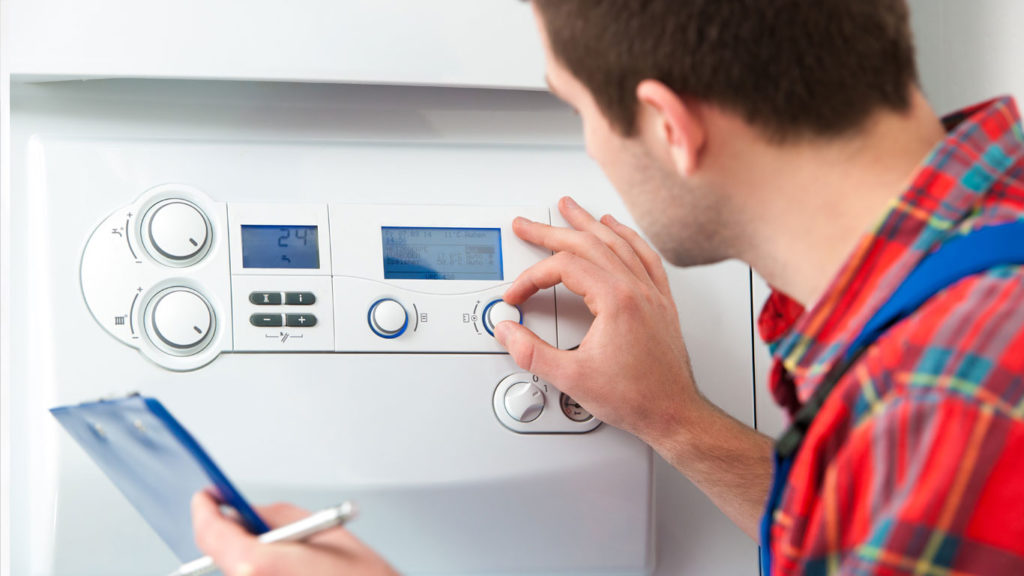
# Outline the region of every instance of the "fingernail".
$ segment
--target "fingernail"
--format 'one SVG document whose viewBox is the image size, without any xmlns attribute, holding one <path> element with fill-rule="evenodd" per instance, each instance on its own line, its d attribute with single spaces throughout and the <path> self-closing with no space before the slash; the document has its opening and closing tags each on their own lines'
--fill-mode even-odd
<svg viewBox="0 0 1024 576">
<path fill-rule="evenodd" d="M 578 204 L 576 203 L 572 197 L 566 196 L 565 199 L 567 207 L 576 208 L 578 208 Z"/>
<path fill-rule="evenodd" d="M 619 224 L 619 222 L 610 214 L 605 214 L 604 218 L 605 218 L 610 222 L 615 224 Z"/>
</svg>

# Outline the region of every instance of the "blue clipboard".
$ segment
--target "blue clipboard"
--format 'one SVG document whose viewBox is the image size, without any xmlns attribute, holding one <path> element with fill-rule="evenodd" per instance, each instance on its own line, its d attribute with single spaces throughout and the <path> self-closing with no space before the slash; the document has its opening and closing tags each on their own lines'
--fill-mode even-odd
<svg viewBox="0 0 1024 576">
<path fill-rule="evenodd" d="M 191 498 L 198 491 L 212 487 L 218 494 L 222 503 L 233 508 L 244 526 L 253 534 L 263 534 L 269 528 L 192 436 L 158 400 L 138 395 L 127 397 L 53 408 L 51 413 L 110 479 L 182 562 L 203 556 L 194 542 L 190 506 Z"/>
</svg>

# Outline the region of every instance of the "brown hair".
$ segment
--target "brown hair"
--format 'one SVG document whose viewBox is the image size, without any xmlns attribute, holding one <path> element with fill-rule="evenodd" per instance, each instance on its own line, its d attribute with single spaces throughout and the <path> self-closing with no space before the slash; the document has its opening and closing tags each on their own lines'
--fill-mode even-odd
<svg viewBox="0 0 1024 576">
<path fill-rule="evenodd" d="M 533 0 L 542 16 L 554 54 L 592 93 L 599 107 L 617 129 L 627 136 L 634 134 L 637 110 L 636 87 L 644 79 L 657 79 L 681 96 L 705 100 L 737 113 L 777 141 L 800 136 L 836 136 L 859 128 L 879 107 L 904 112 L 909 106 L 910 87 L 918 82 L 906 0 Z"/>
</svg>

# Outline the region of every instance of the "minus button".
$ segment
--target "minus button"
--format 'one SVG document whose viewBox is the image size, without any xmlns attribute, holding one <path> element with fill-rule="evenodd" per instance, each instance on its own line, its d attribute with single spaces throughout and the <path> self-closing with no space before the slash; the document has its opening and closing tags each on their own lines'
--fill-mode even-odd
<svg viewBox="0 0 1024 576">
<path fill-rule="evenodd" d="M 260 327 L 279 327 L 283 326 L 283 319 L 281 314 L 252 314 L 250 317 L 250 322 L 253 326 Z"/>
</svg>

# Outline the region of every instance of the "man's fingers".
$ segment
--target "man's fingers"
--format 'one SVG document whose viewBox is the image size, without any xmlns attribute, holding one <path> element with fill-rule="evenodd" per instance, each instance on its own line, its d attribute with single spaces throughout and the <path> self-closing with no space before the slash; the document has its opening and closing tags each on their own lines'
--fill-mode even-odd
<svg viewBox="0 0 1024 576">
<path fill-rule="evenodd" d="M 638 256 L 631 244 L 624 238 L 602 222 L 597 220 L 570 197 L 566 196 L 559 201 L 559 210 L 568 223 L 577 230 L 592 233 L 600 239 L 638 279 L 645 281 L 649 280 L 649 275 L 645 265 Z"/>
<path fill-rule="evenodd" d="M 668 282 L 659 257 L 637 233 L 608 217 L 598 221 L 569 197 L 563 197 L 559 203 L 559 210 L 574 229 L 560 228 L 518 217 L 513 224 L 514 232 L 523 240 L 546 248 L 554 252 L 568 252 L 596 264 L 608 272 L 627 271 L 642 281 L 652 283 L 663 293 L 668 294 Z"/>
<path fill-rule="evenodd" d="M 309 510 L 286 503 L 277 503 L 267 506 L 258 507 L 257 512 L 264 521 L 273 528 L 279 527 L 296 522 L 311 515 Z M 350 532 L 339 527 L 319 532 L 306 539 L 307 542 L 325 546 L 343 551 L 352 551 L 361 545 Z"/>
<path fill-rule="evenodd" d="M 194 532 L 196 536 L 196 544 L 202 551 L 213 559 L 216 565 L 224 570 L 229 575 L 249 557 L 258 543 L 255 537 L 238 524 L 226 518 L 221 514 L 218 503 L 207 492 L 199 492 L 192 499 L 192 512 Z"/>
<path fill-rule="evenodd" d="M 506 348 L 518 366 L 543 379 L 551 381 L 564 383 L 571 379 L 570 374 L 573 369 L 571 352 L 559 350 L 540 338 L 526 327 L 510 321 L 499 322 L 494 331 L 495 337 L 500 344 Z"/>
<path fill-rule="evenodd" d="M 599 314 L 599 292 L 607 287 L 608 279 L 596 265 L 566 252 L 561 252 L 532 266 L 523 272 L 504 293 L 503 298 L 507 303 L 515 305 L 523 303 L 531 296 L 539 291 L 561 284 L 571 291 L 584 297 L 585 302 L 593 314 Z"/>
<path fill-rule="evenodd" d="M 620 223 L 609 214 L 602 217 L 601 221 L 631 246 L 634 252 L 639 258 L 646 270 L 647 274 L 661 293 L 666 296 L 671 295 L 667 274 L 659 254 L 633 229 Z"/>
<path fill-rule="evenodd" d="M 556 227 L 519 217 L 513 221 L 513 229 L 517 236 L 529 243 L 544 247 L 553 252 L 567 252 L 594 263 L 611 272 L 624 271 L 629 270 L 622 261 L 611 249 L 608 245 L 595 234 L 566 228 Z"/>
<path fill-rule="evenodd" d="M 288 543 L 262 544 L 241 526 L 223 515 L 218 504 L 209 493 L 202 492 L 193 497 L 192 508 L 193 520 L 199 548 L 213 559 L 226 576 L 285 576 L 335 572 L 341 560 L 360 552 L 362 545 L 348 532 L 338 527 L 310 536 L 304 544 Z M 275 528 L 292 523 L 308 516 L 309 512 L 301 508 L 286 504 L 275 504 L 258 508 L 257 512 L 269 525 Z"/>
<path fill-rule="evenodd" d="M 297 576 L 347 574 L 355 574 L 356 557 L 346 553 L 309 545 L 310 539 L 302 543 L 294 542 L 280 542 L 262 545 L 257 548 L 249 560 L 248 567 L 226 576 Z"/>
<path fill-rule="evenodd" d="M 348 573 L 393 575 L 394 571 L 384 561 L 347 531 L 339 527 L 316 534 L 301 543 L 283 542 L 263 544 L 237 524 L 223 515 L 214 496 L 206 492 L 200 492 L 193 497 L 192 506 L 193 521 L 197 542 L 201 550 L 210 556 L 226 576 L 307 576 L 311 574 L 331 574 Z M 276 527 L 292 523 L 308 516 L 309 511 L 285 503 L 257 508 L 257 512 L 270 525 Z"/>
<path fill-rule="evenodd" d="M 274 504 L 257 507 L 256 510 L 260 517 L 272 528 L 276 528 L 293 523 L 310 515 L 309 511 L 293 505 L 285 503 L 276 503 Z"/>
</svg>

